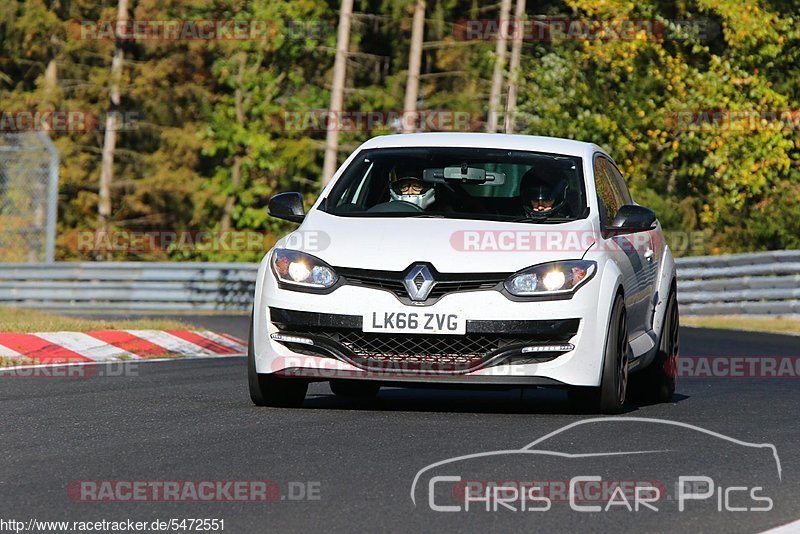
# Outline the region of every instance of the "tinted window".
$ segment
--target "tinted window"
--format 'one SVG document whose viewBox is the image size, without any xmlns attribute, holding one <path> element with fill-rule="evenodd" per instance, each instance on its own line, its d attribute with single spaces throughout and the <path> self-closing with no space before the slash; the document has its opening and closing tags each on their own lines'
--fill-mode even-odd
<svg viewBox="0 0 800 534">
<path fill-rule="evenodd" d="M 382 216 L 401 217 L 421 214 L 446 218 L 462 218 L 492 220 L 516 220 L 526 216 L 520 187 L 525 176 L 525 184 L 544 182 L 558 185 L 559 207 L 555 221 L 586 217 L 586 199 L 582 161 L 581 157 L 511 150 L 470 148 L 410 147 L 365 150 L 357 155 L 340 177 L 327 198 L 326 211 L 336 215 L 354 217 Z M 423 182 L 425 192 L 433 188 L 435 200 L 416 213 L 390 195 L 390 188 L 410 178 Z M 469 175 L 471 179 L 458 179 Z"/>
<path fill-rule="evenodd" d="M 596 156 L 594 162 L 595 184 L 601 213 L 600 214 L 601 222 L 604 226 L 614 219 L 620 206 L 623 204 L 623 200 L 619 194 L 612 185 L 613 180 L 608 162 L 601 156 Z"/>
<path fill-rule="evenodd" d="M 611 174 L 612 180 L 612 185 L 617 193 L 617 196 L 622 199 L 622 205 L 629 205 L 633 203 L 631 195 L 623 177 L 617 167 L 611 161 L 607 161 L 608 168 Z"/>
</svg>

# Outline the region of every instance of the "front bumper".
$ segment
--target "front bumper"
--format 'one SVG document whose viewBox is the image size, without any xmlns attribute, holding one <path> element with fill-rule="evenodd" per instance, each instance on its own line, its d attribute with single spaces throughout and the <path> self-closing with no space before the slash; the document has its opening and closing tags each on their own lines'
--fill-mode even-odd
<svg viewBox="0 0 800 534">
<path fill-rule="evenodd" d="M 495 321 L 467 320 L 466 335 L 408 334 L 363 332 L 362 327 L 362 316 L 329 314 L 269 308 L 270 321 L 279 329 L 269 337 L 299 354 L 332 358 L 374 373 L 405 371 L 412 373 L 461 374 L 502 364 L 540 363 L 551 361 L 574 347 L 568 343 L 577 333 L 580 323 L 578 319 L 527 321 L 523 320 Z"/>
<path fill-rule="evenodd" d="M 599 276 L 587 283 L 570 300 L 514 302 L 493 290 L 460 292 L 446 295 L 424 311 L 460 314 L 466 318 L 466 335 L 375 334 L 362 332 L 362 316 L 372 311 L 408 311 L 409 307 L 388 292 L 364 287 L 344 286 L 328 294 L 303 293 L 279 288 L 270 271 L 263 269 L 254 312 L 253 347 L 257 371 L 320 380 L 335 378 L 364 379 L 393 383 L 599 386 L 608 313 L 601 300 Z M 531 347 L 553 348 L 559 345 L 559 350 L 540 351 Z"/>
</svg>

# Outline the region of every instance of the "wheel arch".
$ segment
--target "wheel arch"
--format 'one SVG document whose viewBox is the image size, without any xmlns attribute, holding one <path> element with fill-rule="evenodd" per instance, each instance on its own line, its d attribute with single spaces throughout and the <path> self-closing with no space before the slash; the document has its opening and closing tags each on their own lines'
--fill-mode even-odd
<svg viewBox="0 0 800 534">
<path fill-rule="evenodd" d="M 601 286 L 598 292 L 597 320 L 594 326 L 594 337 L 598 347 L 602 347 L 597 363 L 596 385 L 600 386 L 605 360 L 605 348 L 607 344 L 610 330 L 610 323 L 613 313 L 614 305 L 617 297 L 621 297 L 625 307 L 625 293 L 623 283 L 623 274 L 619 267 L 612 259 L 608 258 L 603 264 L 601 280 Z M 600 303 L 606 303 L 605 307 Z"/>
<path fill-rule="evenodd" d="M 670 294 L 674 291 L 677 298 L 677 278 L 676 263 L 668 246 L 665 246 L 660 275 L 658 279 L 658 284 L 654 296 L 657 300 L 653 309 L 652 329 L 658 339 L 662 331 L 668 302 Z"/>
<path fill-rule="evenodd" d="M 250 318 L 252 331 L 253 349 L 254 355 L 257 361 L 260 353 L 263 351 L 267 341 L 267 330 L 268 316 L 265 286 L 265 277 L 270 275 L 269 266 L 269 260 L 272 253 L 272 249 L 265 254 L 259 267 L 256 278 L 252 313 Z"/>
</svg>

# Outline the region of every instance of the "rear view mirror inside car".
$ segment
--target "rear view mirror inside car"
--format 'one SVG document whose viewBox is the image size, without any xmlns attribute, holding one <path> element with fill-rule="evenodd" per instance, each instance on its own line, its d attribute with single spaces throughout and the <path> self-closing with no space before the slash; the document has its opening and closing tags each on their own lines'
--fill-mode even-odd
<svg viewBox="0 0 800 534">
<path fill-rule="evenodd" d="M 442 183 L 450 181 L 455 181 L 477 185 L 487 184 L 492 185 L 502 185 L 505 181 L 505 174 L 498 172 L 488 172 L 484 169 L 477 167 L 471 167 L 466 164 L 461 166 L 452 166 L 441 168 L 432 168 L 424 169 L 423 174 L 423 180 L 427 182 L 436 183 Z"/>
</svg>

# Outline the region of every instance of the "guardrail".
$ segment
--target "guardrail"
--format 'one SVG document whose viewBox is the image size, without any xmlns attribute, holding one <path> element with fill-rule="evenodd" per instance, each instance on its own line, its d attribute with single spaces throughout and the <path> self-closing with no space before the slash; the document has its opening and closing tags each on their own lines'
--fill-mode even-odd
<svg viewBox="0 0 800 534">
<path fill-rule="evenodd" d="M 250 310 L 258 265 L 241 263 L 146 263 L 122 262 L 111 263 L 0 264 L 0 305 L 75 311 L 231 311 Z M 678 259 L 679 303 L 683 314 L 800 314 L 800 250 Z"/>
<path fill-rule="evenodd" d="M 63 263 L 48 264 L 0 264 L 0 304 L 14 306 L 76 311 L 120 310 L 176 311 L 249 310 L 253 299 L 257 264 L 233 263 L 155 263 L 130 262 L 108 263 Z"/>
<path fill-rule="evenodd" d="M 682 313 L 703 315 L 720 314 L 800 314 L 800 250 L 684 258 L 678 259 L 678 298 Z"/>
</svg>

